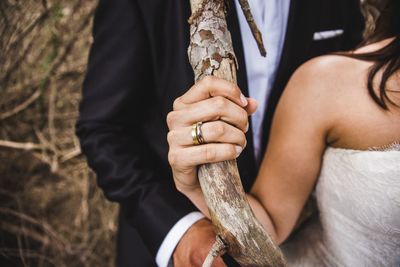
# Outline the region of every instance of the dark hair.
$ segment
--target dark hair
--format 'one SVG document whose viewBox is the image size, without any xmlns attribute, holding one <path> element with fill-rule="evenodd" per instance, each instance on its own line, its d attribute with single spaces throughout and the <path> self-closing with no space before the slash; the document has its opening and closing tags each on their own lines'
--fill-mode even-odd
<svg viewBox="0 0 400 267">
<path fill-rule="evenodd" d="M 395 37 L 387 46 L 373 52 L 357 54 L 353 53 L 345 55 L 350 57 L 362 60 L 374 62 L 368 74 L 367 86 L 370 95 L 377 104 L 383 109 L 388 110 L 388 103 L 400 108 L 400 105 L 392 100 L 387 94 L 388 90 L 386 85 L 390 77 L 396 73 L 400 68 L 400 0 L 363 0 L 361 3 L 361 9 L 366 21 L 366 26 L 364 34 L 364 40 L 361 46 L 381 41 L 388 38 Z M 374 91 L 374 80 L 379 71 L 383 71 L 381 79 L 378 84 L 379 88 L 379 92 Z"/>
</svg>

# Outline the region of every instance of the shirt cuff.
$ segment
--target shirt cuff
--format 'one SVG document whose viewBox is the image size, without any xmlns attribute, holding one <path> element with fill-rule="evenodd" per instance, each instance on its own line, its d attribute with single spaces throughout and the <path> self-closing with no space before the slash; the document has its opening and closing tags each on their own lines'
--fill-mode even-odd
<svg viewBox="0 0 400 267">
<path fill-rule="evenodd" d="M 205 217 L 201 212 L 191 212 L 179 220 L 171 229 L 166 236 L 161 245 L 157 253 L 156 258 L 156 262 L 159 267 L 167 267 L 169 262 L 176 247 L 180 240 L 188 229 L 195 223 L 201 219 Z"/>
</svg>

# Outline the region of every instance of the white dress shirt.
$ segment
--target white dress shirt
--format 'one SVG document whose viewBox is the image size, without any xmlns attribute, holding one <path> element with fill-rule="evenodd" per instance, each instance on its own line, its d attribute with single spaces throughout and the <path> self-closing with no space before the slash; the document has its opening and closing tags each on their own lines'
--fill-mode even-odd
<svg viewBox="0 0 400 267">
<path fill-rule="evenodd" d="M 250 7 L 255 20 L 263 36 L 265 46 L 267 50 L 267 57 L 263 58 L 260 53 L 238 2 L 239 1 L 235 1 L 238 15 L 244 51 L 250 97 L 256 99 L 258 103 L 258 108 L 256 112 L 252 117 L 252 130 L 254 142 L 255 155 L 258 160 L 260 157 L 260 150 L 262 130 L 262 124 L 268 97 L 275 80 L 276 73 L 280 60 L 286 32 L 290 0 L 249 0 Z M 167 267 L 174 250 L 179 241 L 186 231 L 196 222 L 205 216 L 199 212 L 192 212 L 179 220 L 169 232 L 160 247 L 156 256 L 156 262 L 159 267 Z"/>
<path fill-rule="evenodd" d="M 242 36 L 242 41 L 244 45 L 244 51 L 248 82 L 249 93 L 250 97 L 256 99 L 258 103 L 258 109 L 252 116 L 252 129 L 254 144 L 255 155 L 257 160 L 260 159 L 260 147 L 262 142 L 261 138 L 262 134 L 262 124 L 266 108 L 266 103 L 275 80 L 277 69 L 279 65 L 286 32 L 288 16 L 290 4 L 290 0 L 250 0 L 249 3 L 255 20 L 262 34 L 264 40 L 264 44 L 267 51 L 267 58 L 260 56 L 259 50 L 245 19 L 239 4 L 236 5 L 239 16 L 240 27 Z"/>
</svg>

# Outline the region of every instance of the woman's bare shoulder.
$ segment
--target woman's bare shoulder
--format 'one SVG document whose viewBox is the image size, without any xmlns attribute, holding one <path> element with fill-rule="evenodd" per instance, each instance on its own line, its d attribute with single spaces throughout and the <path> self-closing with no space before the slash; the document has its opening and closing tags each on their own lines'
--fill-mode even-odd
<svg viewBox="0 0 400 267">
<path fill-rule="evenodd" d="M 369 63 L 364 62 L 352 59 L 352 58 L 340 55 L 326 55 L 314 58 L 301 65 L 295 72 L 291 78 L 287 87 L 288 90 L 294 90 L 299 91 L 304 97 L 313 95 L 326 96 L 328 101 L 332 96 L 342 95 L 344 90 L 349 87 L 353 87 L 363 82 L 362 78 L 367 69 L 368 69 Z"/>
<path fill-rule="evenodd" d="M 316 57 L 308 61 L 299 67 L 293 75 L 291 80 L 295 79 L 307 83 L 309 89 L 310 87 L 325 85 L 320 89 L 325 88 L 329 89 L 333 86 L 341 85 L 341 87 L 348 85 L 354 88 L 359 87 L 356 85 L 364 85 L 365 76 L 373 63 L 357 59 L 350 56 L 352 54 L 360 54 L 374 52 L 386 46 L 392 39 L 385 39 L 385 40 L 363 46 L 353 51 L 346 52 L 341 54 L 333 54 Z M 345 53 L 350 54 L 347 57 Z"/>
<path fill-rule="evenodd" d="M 327 55 L 312 59 L 298 68 L 291 78 L 282 96 L 281 105 L 287 107 L 287 109 L 294 109 L 303 114 L 302 118 L 313 118 L 306 120 L 317 123 L 313 126 L 321 129 L 328 133 L 335 127 L 337 122 L 346 115 L 355 100 L 360 98 L 360 95 L 367 95 L 360 90 L 365 82 L 365 74 L 368 67 L 360 67 L 358 61 L 344 56 L 334 55 Z M 327 139 L 329 142 L 333 139 L 327 134 Z"/>
<path fill-rule="evenodd" d="M 308 61 L 302 65 L 298 68 L 294 75 L 297 78 L 305 79 L 307 81 L 313 81 L 317 83 L 325 83 L 331 81 L 341 81 L 338 78 L 351 75 L 361 67 L 365 66 L 366 62 L 361 61 L 342 55 L 324 55 L 312 59 Z"/>
</svg>

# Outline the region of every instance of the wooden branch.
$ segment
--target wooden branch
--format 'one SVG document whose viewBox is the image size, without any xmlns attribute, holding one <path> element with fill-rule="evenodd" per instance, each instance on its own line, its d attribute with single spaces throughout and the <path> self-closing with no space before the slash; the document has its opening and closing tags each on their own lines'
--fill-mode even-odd
<svg viewBox="0 0 400 267">
<path fill-rule="evenodd" d="M 34 218 L 24 213 L 6 208 L 0 206 L 0 214 L 16 217 L 14 218 L 20 222 L 13 224 L 16 226 L 15 230 L 32 229 L 39 228 L 41 233 L 43 233 L 39 235 L 47 241 L 41 243 L 46 244 L 48 242 L 52 242 L 53 246 L 57 247 L 61 251 L 63 251 L 67 253 L 71 253 L 71 248 L 67 241 L 52 228 L 52 226 L 45 222 Z M 8 231 L 11 229 L 8 227 L 3 227 L 4 230 Z M 29 227 L 23 227 L 26 223 Z M 33 235 L 31 239 L 35 239 Z M 14 232 L 18 234 L 18 231 Z M 37 240 L 40 241 L 40 239 Z"/>
<path fill-rule="evenodd" d="M 263 57 L 266 57 L 267 53 L 265 47 L 264 48 L 263 38 L 261 33 L 258 28 L 250 9 L 249 5 L 248 0 L 239 0 L 242 10 L 249 26 L 254 37 L 256 41 L 260 52 Z"/>
<path fill-rule="evenodd" d="M 23 142 L 25 143 L 9 141 L 5 140 L 0 140 L 0 147 L 5 147 L 15 149 L 26 150 L 28 151 L 33 150 L 37 150 L 45 148 L 40 144 L 37 144 L 29 142 Z"/>
<path fill-rule="evenodd" d="M 212 247 L 203 264 L 202 267 L 211 267 L 215 259 L 219 256 L 223 255 L 228 247 L 226 245 L 219 236 L 218 237 L 217 235 L 216 240 Z"/>
<path fill-rule="evenodd" d="M 61 162 L 65 162 L 70 160 L 78 156 L 82 153 L 80 147 L 76 147 L 71 150 L 63 154 L 60 160 Z"/>
<path fill-rule="evenodd" d="M 240 178 L 236 162 L 232 160 L 213 164 L 207 164 L 199 167 L 199 180 L 217 234 L 227 246 L 226 251 L 242 266 L 262 267 L 271 266 L 277 267 L 286 265 L 282 253 L 257 220 L 247 200 Z M 236 83 L 236 58 L 233 50 L 231 36 L 228 30 L 225 15 L 225 0 L 190 0 L 192 11 L 190 36 L 191 40 L 188 51 L 189 59 L 194 71 L 196 81 L 207 75 L 212 75 Z"/>
<path fill-rule="evenodd" d="M 0 115 L 0 120 L 3 120 L 12 116 L 20 112 L 25 109 L 36 100 L 40 97 L 41 93 L 40 90 L 38 90 L 32 94 L 29 98 L 19 105 L 8 111 L 1 114 Z"/>
<path fill-rule="evenodd" d="M 46 155 L 46 151 L 42 150 L 42 156 L 38 158 L 47 163 L 50 167 L 52 173 L 56 173 L 58 170 L 59 164 L 59 160 L 60 152 L 56 145 L 55 135 L 53 139 L 47 140 L 44 135 L 39 129 L 35 128 L 35 133 L 40 142 L 43 146 L 44 147 L 46 147 L 50 149 L 52 153 L 48 155 Z M 38 154 L 34 154 L 35 157 Z M 54 131 L 55 133 L 55 128 Z"/>
</svg>

